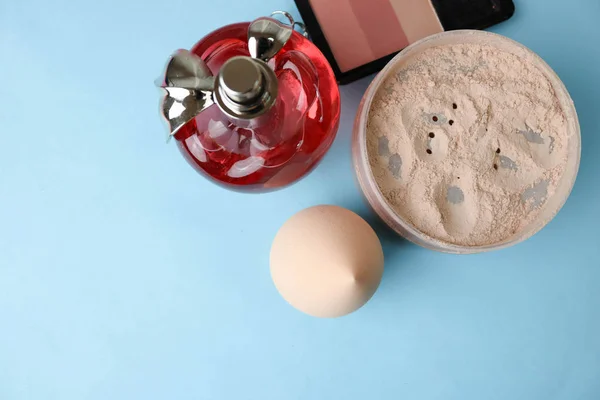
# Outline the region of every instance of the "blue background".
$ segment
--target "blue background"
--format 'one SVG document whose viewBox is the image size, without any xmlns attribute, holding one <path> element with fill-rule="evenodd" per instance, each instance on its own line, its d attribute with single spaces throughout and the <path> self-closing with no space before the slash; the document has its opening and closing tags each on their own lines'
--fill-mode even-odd
<svg viewBox="0 0 600 400">
<path fill-rule="evenodd" d="M 595 400 L 600 398 L 600 185 L 600 116 L 600 48 L 599 0 L 518 0 L 515 18 L 492 29 L 524 43 L 545 58 L 565 82 L 579 110 L 583 140 L 582 166 L 573 194 L 557 218 L 535 237 L 513 248 L 490 254 L 459 256 L 440 254 L 406 243 L 387 230 L 366 207 L 354 183 L 350 157 L 351 123 L 369 78 L 342 88 L 342 123 L 334 145 L 318 169 L 306 179 L 286 190 L 264 195 L 233 194 L 204 181 L 184 161 L 173 143 L 167 146 L 157 112 L 158 92 L 152 85 L 173 49 L 192 46 L 199 38 L 221 25 L 265 15 L 276 9 L 296 10 L 291 0 L 184 0 L 22 1 L 0 0 L 0 359 L 0 400 L 162 399 L 294 399 Z M 384 244 L 386 270 L 379 290 L 363 310 L 335 321 L 314 319 L 294 310 L 278 295 L 270 279 L 268 257 L 271 241 L 280 225 L 296 211 L 321 203 L 338 204 L 356 211 L 372 223 Z"/>
</svg>

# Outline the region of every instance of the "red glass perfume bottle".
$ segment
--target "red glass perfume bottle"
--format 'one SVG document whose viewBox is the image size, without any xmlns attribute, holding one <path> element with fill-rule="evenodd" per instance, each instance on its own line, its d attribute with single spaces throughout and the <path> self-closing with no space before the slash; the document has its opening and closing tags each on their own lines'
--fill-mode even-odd
<svg viewBox="0 0 600 400">
<path fill-rule="evenodd" d="M 183 155 L 194 168 L 214 181 L 231 189 L 251 192 L 273 190 L 287 185 L 306 175 L 322 158 L 333 142 L 339 125 L 340 105 L 339 91 L 333 72 L 324 56 L 307 38 L 293 28 L 296 24 L 288 14 L 289 25 L 270 18 L 260 18 L 250 23 L 238 23 L 216 30 L 198 42 L 190 51 L 179 50 L 170 58 L 160 85 L 164 90 L 162 113 L 169 125 L 169 137 L 174 137 Z"/>
</svg>

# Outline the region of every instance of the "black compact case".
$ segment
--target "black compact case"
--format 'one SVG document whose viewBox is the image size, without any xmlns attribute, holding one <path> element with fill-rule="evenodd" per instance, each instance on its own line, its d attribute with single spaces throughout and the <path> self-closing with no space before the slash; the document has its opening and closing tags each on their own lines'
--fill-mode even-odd
<svg viewBox="0 0 600 400">
<path fill-rule="evenodd" d="M 514 13 L 515 7 L 512 0 L 422 0 L 430 1 L 437 14 L 444 31 L 467 29 L 484 29 L 509 19 Z M 388 55 L 343 73 L 339 67 L 311 5 L 310 0 L 295 0 L 296 4 L 310 37 L 313 42 L 322 52 L 330 63 L 339 84 L 346 84 L 377 72 L 383 68 L 401 49 Z"/>
<path fill-rule="evenodd" d="M 445 31 L 464 29 L 484 29 L 508 19 L 514 14 L 515 8 L 514 4 L 512 0 L 431 0 Z"/>
</svg>

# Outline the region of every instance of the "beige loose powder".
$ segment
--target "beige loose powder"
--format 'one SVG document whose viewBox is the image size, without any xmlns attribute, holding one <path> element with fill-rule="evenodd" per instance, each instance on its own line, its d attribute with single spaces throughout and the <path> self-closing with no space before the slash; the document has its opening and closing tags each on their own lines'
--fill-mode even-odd
<svg viewBox="0 0 600 400">
<path fill-rule="evenodd" d="M 516 236 L 540 215 L 547 199 L 554 194 L 566 166 L 568 145 L 567 120 L 549 79 L 536 65 L 537 59 L 517 56 L 492 46 L 477 44 L 456 44 L 429 48 L 421 52 L 388 76 L 374 97 L 369 113 L 367 128 L 367 151 L 372 172 L 380 191 L 396 213 L 420 231 L 440 241 L 465 246 L 482 246 L 500 243 Z"/>
</svg>

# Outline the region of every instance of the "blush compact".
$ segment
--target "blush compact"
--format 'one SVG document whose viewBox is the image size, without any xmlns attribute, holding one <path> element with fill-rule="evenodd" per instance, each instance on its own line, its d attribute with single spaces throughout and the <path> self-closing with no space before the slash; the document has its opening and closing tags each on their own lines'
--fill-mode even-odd
<svg viewBox="0 0 600 400">
<path fill-rule="evenodd" d="M 295 0 L 310 38 L 323 53 L 331 65 L 339 84 L 348 83 L 379 71 L 402 49 L 415 42 L 428 36 L 450 30 L 469 29 L 483 29 L 508 19 L 513 15 L 515 8 L 512 0 Z"/>
</svg>

